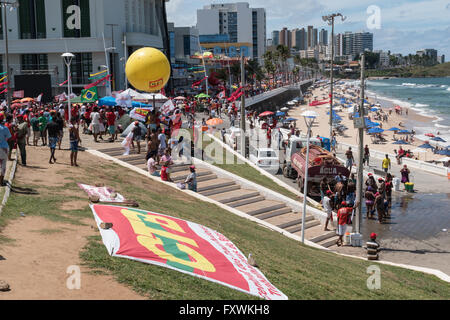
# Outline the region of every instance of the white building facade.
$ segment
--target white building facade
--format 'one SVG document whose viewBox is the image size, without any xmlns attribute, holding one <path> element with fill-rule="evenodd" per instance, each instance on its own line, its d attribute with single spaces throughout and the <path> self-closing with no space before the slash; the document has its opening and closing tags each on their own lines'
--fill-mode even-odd
<svg viewBox="0 0 450 320">
<path fill-rule="evenodd" d="M 252 45 L 249 47 L 250 57 L 260 60 L 266 51 L 267 40 L 266 31 L 266 11 L 262 8 L 250 8 L 249 4 L 244 2 L 237 3 L 215 4 L 207 5 L 197 11 L 197 27 L 200 36 L 229 35 L 229 43 L 248 43 Z"/>
<path fill-rule="evenodd" d="M 93 82 L 89 75 L 103 71 L 108 67 L 115 80 L 111 84 L 113 91 L 126 88 L 126 79 L 124 69 L 127 57 L 135 50 L 142 47 L 153 47 L 163 50 L 165 46 L 166 23 L 163 14 L 163 0 L 81 0 L 18 0 L 19 7 L 13 11 L 7 10 L 7 24 L 9 55 L 9 63 L 11 74 L 11 84 L 14 89 L 14 75 L 50 73 L 53 96 L 67 90 L 67 86 L 58 86 L 67 79 L 67 72 L 61 54 L 68 51 L 75 55 L 71 67 L 73 91 L 78 94 L 85 85 Z M 6 71 L 5 60 L 5 41 L 3 34 L 0 39 L 1 69 Z M 99 94 L 105 94 L 106 87 L 99 87 Z M 2 18 L 2 31 L 6 27 Z"/>
</svg>

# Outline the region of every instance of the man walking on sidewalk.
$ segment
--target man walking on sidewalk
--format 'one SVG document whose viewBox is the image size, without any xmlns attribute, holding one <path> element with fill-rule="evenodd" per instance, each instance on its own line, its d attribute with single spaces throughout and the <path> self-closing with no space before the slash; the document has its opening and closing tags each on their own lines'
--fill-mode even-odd
<svg viewBox="0 0 450 320">
<path fill-rule="evenodd" d="M 353 156 L 352 149 L 350 146 L 349 148 L 345 154 L 347 158 L 346 164 L 346 168 L 351 172 L 352 171 L 352 167 L 354 162 L 354 158 Z"/>
<path fill-rule="evenodd" d="M 389 170 L 391 170 L 391 162 L 388 155 L 387 153 L 385 159 L 383 159 L 382 163 L 382 167 L 385 173 L 388 173 Z"/>
</svg>

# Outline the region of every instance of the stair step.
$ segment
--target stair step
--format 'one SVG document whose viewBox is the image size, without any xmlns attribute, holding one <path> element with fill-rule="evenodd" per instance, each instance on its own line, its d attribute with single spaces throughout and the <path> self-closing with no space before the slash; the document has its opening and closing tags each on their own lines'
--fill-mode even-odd
<svg viewBox="0 0 450 320">
<path fill-rule="evenodd" d="M 317 236 L 313 238 L 309 239 L 309 241 L 316 243 L 323 242 L 321 241 L 327 240 L 336 236 L 336 235 L 335 231 L 331 231 L 325 232 L 325 230 L 323 235 Z"/>
<path fill-rule="evenodd" d="M 192 164 L 173 164 L 175 165 L 171 165 L 170 168 L 171 173 L 186 171 L 188 171 L 191 165 Z M 160 168 L 160 166 L 157 167 Z"/>
<path fill-rule="evenodd" d="M 300 218 L 301 219 L 296 219 L 292 221 L 288 222 L 278 225 L 276 226 L 282 229 L 286 229 L 294 226 L 301 225 L 302 223 L 302 219 Z M 307 223 L 314 220 L 314 217 L 312 216 L 306 216 L 305 221 Z"/>
<path fill-rule="evenodd" d="M 187 172 L 179 171 L 170 176 L 174 181 L 183 180 L 185 180 L 190 173 L 191 172 Z M 210 170 L 204 169 L 200 169 L 196 170 L 197 175 L 197 179 L 204 176 L 208 176 L 212 175 L 212 172 Z"/>
<path fill-rule="evenodd" d="M 255 216 L 259 219 L 264 220 L 274 217 L 286 214 L 292 212 L 292 209 L 288 207 L 284 207 L 286 208 L 277 209 L 260 215 Z"/>
<path fill-rule="evenodd" d="M 320 222 L 316 220 L 314 220 L 312 221 L 308 222 L 304 225 L 305 229 L 305 230 L 311 228 L 315 226 L 320 225 Z M 290 227 L 292 228 L 286 229 L 287 232 L 294 233 L 294 234 L 302 231 L 303 225 L 303 224 L 299 226 Z"/>
<path fill-rule="evenodd" d="M 146 161 L 145 156 L 139 159 L 131 160 L 126 159 L 124 160 L 120 160 L 123 161 L 131 165 L 137 165 L 146 164 Z"/>
<path fill-rule="evenodd" d="M 260 195 L 258 191 L 241 189 L 240 190 L 222 193 L 223 194 L 218 194 L 211 197 L 212 199 L 224 204 L 241 200 L 258 196 Z"/>
<path fill-rule="evenodd" d="M 127 161 L 141 160 L 146 158 L 146 154 L 145 153 L 141 153 L 141 154 L 125 156 L 118 156 L 117 158 L 122 161 L 129 162 Z"/>
<path fill-rule="evenodd" d="M 336 234 L 335 237 L 328 239 L 322 242 L 316 243 L 322 246 L 323 247 L 328 248 L 333 246 L 336 245 L 336 240 L 337 242 L 338 237 Z"/>
<path fill-rule="evenodd" d="M 97 151 L 104 153 L 111 153 L 121 151 L 123 154 L 124 148 L 122 147 L 116 147 L 114 148 L 110 148 L 100 149 Z"/>
<path fill-rule="evenodd" d="M 212 179 L 214 180 L 205 181 L 198 183 L 198 187 L 197 188 L 198 192 L 201 192 L 224 187 L 235 185 L 235 182 L 231 180 L 225 179 Z"/>
<path fill-rule="evenodd" d="M 284 203 L 275 202 L 275 201 L 264 200 L 257 203 L 250 204 L 240 207 L 239 210 L 253 216 L 275 210 L 280 209 L 286 207 Z"/>
<path fill-rule="evenodd" d="M 240 188 L 240 186 L 236 185 L 233 185 L 225 187 L 221 188 L 218 188 L 201 192 L 199 192 L 201 195 L 209 197 L 210 196 L 214 195 L 228 192 L 241 189 Z"/>
<path fill-rule="evenodd" d="M 250 198 L 249 198 L 232 202 L 228 202 L 227 205 L 233 208 L 236 208 L 253 203 L 261 201 L 263 201 L 266 199 L 262 196 L 258 196 Z"/>
</svg>

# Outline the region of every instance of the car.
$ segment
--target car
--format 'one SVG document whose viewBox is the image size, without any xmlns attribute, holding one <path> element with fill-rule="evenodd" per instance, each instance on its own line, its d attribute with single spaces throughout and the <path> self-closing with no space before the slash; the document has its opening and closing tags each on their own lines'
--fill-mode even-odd
<svg viewBox="0 0 450 320">
<path fill-rule="evenodd" d="M 279 158 L 277 154 L 274 149 L 270 148 L 256 148 L 250 145 L 249 156 L 249 160 L 260 168 L 272 174 L 278 174 L 280 167 Z"/>
</svg>

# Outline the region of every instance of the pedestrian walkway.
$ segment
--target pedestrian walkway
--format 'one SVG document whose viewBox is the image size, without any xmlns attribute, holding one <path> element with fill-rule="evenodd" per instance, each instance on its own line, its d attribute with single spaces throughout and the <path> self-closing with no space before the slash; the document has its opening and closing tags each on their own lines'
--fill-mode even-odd
<svg viewBox="0 0 450 320">
<path fill-rule="evenodd" d="M 410 172 L 410 181 L 415 184 L 414 188 L 416 192 L 425 193 L 450 193 L 450 180 L 446 177 L 413 168 L 409 168 Z M 369 166 L 364 166 L 364 169 L 369 172 L 374 173 L 376 169 L 382 171 L 382 159 L 370 157 Z M 401 178 L 400 170 L 403 168 L 403 165 L 398 165 L 395 158 L 391 159 L 391 164 L 392 168 L 389 171 L 393 176 Z M 352 148 L 353 154 L 356 164 L 359 164 L 359 154 L 357 149 Z M 337 150 L 337 156 L 341 159 L 346 159 L 345 154 L 346 150 Z M 356 172 L 356 166 L 353 167 L 353 172 Z"/>
</svg>

